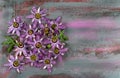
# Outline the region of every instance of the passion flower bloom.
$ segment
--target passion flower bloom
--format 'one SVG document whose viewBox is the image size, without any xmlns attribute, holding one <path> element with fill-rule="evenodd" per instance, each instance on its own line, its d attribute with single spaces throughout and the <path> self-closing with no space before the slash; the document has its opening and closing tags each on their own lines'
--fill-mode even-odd
<svg viewBox="0 0 120 78">
<path fill-rule="evenodd" d="M 48 22 L 50 25 L 52 31 L 54 32 L 58 32 L 60 30 L 64 30 L 66 27 L 65 26 L 61 21 L 62 17 L 56 17 L 58 18 L 48 21 Z"/>
<path fill-rule="evenodd" d="M 40 53 L 42 50 L 43 52 L 43 50 L 45 47 L 43 43 L 43 39 L 45 38 L 38 36 L 37 36 L 32 40 L 34 41 L 29 41 L 29 43 L 32 49 L 33 49 Z"/>
<path fill-rule="evenodd" d="M 54 64 L 55 66 L 56 62 L 55 61 L 49 53 L 48 55 L 44 56 L 43 55 L 43 59 L 39 61 L 42 65 L 40 65 L 44 68 L 42 69 L 47 69 L 49 73 L 50 72 L 51 72 Z"/>
<path fill-rule="evenodd" d="M 57 35 L 55 35 L 57 36 L 53 35 L 49 38 L 45 38 L 44 41 L 45 44 L 49 44 L 49 46 L 53 46 L 50 48 L 58 47 L 59 45 L 63 45 L 62 44 L 59 39 Z"/>
<path fill-rule="evenodd" d="M 51 44 L 52 48 L 58 47 L 59 45 L 63 45 L 62 44 L 59 39 L 58 36 L 54 36 L 54 34 L 50 39 L 49 37 L 47 41 L 46 39 L 46 43 L 47 43 Z"/>
<path fill-rule="evenodd" d="M 12 56 L 11 54 L 9 60 L 8 58 L 9 63 L 4 65 L 9 67 L 10 70 L 12 68 L 17 70 L 17 72 L 20 72 L 21 68 L 22 70 L 23 65 L 28 65 L 36 67 L 41 69 L 45 69 L 49 71 L 50 72 L 52 71 L 53 67 L 56 63 L 57 59 L 58 61 L 62 61 L 58 59 L 61 59 L 63 56 L 68 50 L 69 49 L 65 47 L 65 43 L 66 37 L 64 34 L 65 33 L 60 31 L 62 31 L 66 28 L 64 24 L 61 22 L 62 18 L 63 17 L 58 17 L 55 19 L 46 18 L 47 14 L 47 10 L 45 9 L 38 8 L 34 7 L 32 7 L 31 14 L 26 17 L 32 19 L 32 21 L 26 21 L 28 22 L 23 21 L 21 17 L 17 17 L 13 19 L 13 20 L 9 22 L 9 27 L 8 32 L 10 35 L 8 36 L 11 36 L 9 40 L 8 38 L 5 43 L 8 47 L 8 52 L 9 50 L 9 49 L 13 51 Z M 29 22 L 29 24 L 26 23 Z M 10 45 L 11 44 L 13 45 Z M 14 56 L 16 57 L 13 57 Z"/>
<path fill-rule="evenodd" d="M 8 33 L 11 33 L 9 34 L 20 36 L 20 32 L 22 27 L 23 27 L 23 22 L 21 18 L 22 17 L 17 17 L 15 18 L 11 21 L 9 22 Z"/>
<path fill-rule="evenodd" d="M 25 31 L 24 29 L 20 37 L 25 39 L 26 40 L 33 40 L 34 39 L 38 28 L 34 26 L 38 25 L 36 24 L 31 24 L 33 25 L 29 25 Z"/>
<path fill-rule="evenodd" d="M 19 71 L 23 70 L 23 67 L 24 63 L 20 62 L 22 61 L 18 59 L 18 58 L 11 55 L 10 54 L 10 58 L 7 60 L 10 62 L 4 65 L 5 66 L 9 67 L 9 69 L 16 69 L 19 74 L 21 72 Z"/>
<path fill-rule="evenodd" d="M 33 51 L 29 51 L 31 52 L 26 56 L 27 62 L 29 62 L 31 66 L 37 66 L 40 58 L 41 58 L 43 57 L 39 55 L 42 55 Z"/>
<path fill-rule="evenodd" d="M 60 47 L 56 47 L 53 49 L 48 51 L 53 54 L 55 59 L 57 58 L 57 57 L 61 59 L 64 54 L 68 51 L 68 48 L 64 48 L 63 46 L 58 46 Z"/>
<path fill-rule="evenodd" d="M 50 28 L 50 25 L 47 23 L 43 24 L 39 24 L 40 30 L 41 28 L 41 33 L 46 37 L 51 37 L 53 33 L 52 32 Z"/>
<path fill-rule="evenodd" d="M 46 14 L 47 10 L 45 9 L 43 9 L 41 10 L 40 6 L 37 10 L 36 7 L 33 7 L 31 11 L 31 15 L 27 16 L 27 18 L 32 18 L 32 22 L 36 21 L 40 23 L 43 21 L 41 20 L 44 20 L 46 15 L 48 14 Z"/>
<path fill-rule="evenodd" d="M 20 55 L 21 57 L 22 53 L 25 57 L 27 55 L 25 43 L 24 45 L 24 42 L 17 42 L 18 45 L 16 46 L 15 47 L 14 51 L 16 52 L 15 55 L 16 56 Z"/>
</svg>

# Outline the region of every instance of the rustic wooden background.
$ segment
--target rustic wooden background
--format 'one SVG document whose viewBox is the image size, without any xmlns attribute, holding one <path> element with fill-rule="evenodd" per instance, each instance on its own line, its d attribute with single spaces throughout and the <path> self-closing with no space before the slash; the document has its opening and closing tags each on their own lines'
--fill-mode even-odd
<svg viewBox="0 0 120 78">
<path fill-rule="evenodd" d="M 6 38 L 2 37 L 6 34 L 8 24 L 7 24 L 9 20 L 16 15 L 20 15 L 24 16 L 30 13 L 30 10 L 32 6 L 39 6 L 43 8 L 47 8 L 48 10 L 49 16 L 47 16 L 51 18 L 55 18 L 58 16 L 62 16 L 63 18 L 63 22 L 65 22 L 67 26 L 66 34 L 68 35 L 69 39 L 68 43 L 69 51 L 66 55 L 63 62 L 54 68 L 53 73 L 49 74 L 45 71 L 34 68 L 27 67 L 23 73 L 19 74 L 18 74 L 14 71 L 8 71 L 5 67 L 4 69 L 3 64 L 7 61 L 6 57 L 6 53 L 3 49 L 1 44 L 0 46 L 1 50 L 0 57 L 0 78 L 120 78 L 120 48 L 120 0 L 0 0 L 0 44 Z M 98 52 L 96 53 L 94 55 L 94 52 Z M 85 54 L 88 53 L 87 55 Z"/>
</svg>

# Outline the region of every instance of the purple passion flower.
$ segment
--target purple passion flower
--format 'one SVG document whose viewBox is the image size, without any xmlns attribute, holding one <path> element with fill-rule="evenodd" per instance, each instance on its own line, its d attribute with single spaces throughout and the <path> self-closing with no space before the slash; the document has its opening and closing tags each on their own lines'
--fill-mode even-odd
<svg viewBox="0 0 120 78">
<path fill-rule="evenodd" d="M 34 40 L 33 38 L 33 41 L 29 42 L 31 46 L 31 48 L 35 50 L 40 53 L 45 47 L 43 43 L 43 38 L 39 37 L 41 36 L 36 36 Z"/>
<path fill-rule="evenodd" d="M 41 10 L 40 6 L 37 10 L 36 7 L 33 7 L 31 11 L 32 14 L 26 17 L 28 18 L 32 18 L 32 22 L 36 21 L 40 23 L 43 21 L 41 20 L 44 20 L 46 15 L 48 14 L 46 14 L 47 10 L 45 9 L 43 9 Z"/>
<path fill-rule="evenodd" d="M 53 49 L 48 51 L 53 54 L 55 59 L 58 57 L 58 58 L 62 58 L 62 57 L 68 50 L 68 48 L 64 48 L 63 46 L 58 46 L 60 47 L 56 47 Z"/>
<path fill-rule="evenodd" d="M 11 33 L 9 34 L 20 36 L 21 27 L 23 26 L 23 22 L 21 18 L 22 17 L 17 17 L 15 18 L 11 21 L 9 22 L 8 33 Z"/>
<path fill-rule="evenodd" d="M 16 69 L 19 74 L 21 69 L 22 71 L 23 69 L 23 67 L 24 63 L 20 62 L 22 61 L 18 59 L 18 58 L 11 55 L 10 56 L 9 60 L 8 58 L 9 63 L 4 65 L 5 66 L 9 67 L 9 69 Z"/>
<path fill-rule="evenodd" d="M 59 39 L 58 36 L 52 36 L 50 40 L 50 41 L 52 48 L 58 47 L 58 46 L 62 44 Z"/>
<path fill-rule="evenodd" d="M 61 21 L 62 18 L 61 17 L 57 17 L 55 20 L 51 20 L 48 22 L 50 25 L 52 32 L 59 32 L 57 31 L 62 30 L 66 28 L 65 26 Z"/>
<path fill-rule="evenodd" d="M 24 38 L 19 38 L 16 40 L 16 44 L 18 45 L 14 46 L 14 50 L 12 51 L 15 51 L 15 56 L 19 56 L 17 55 L 22 56 L 20 55 L 26 56 L 27 54 L 27 48 L 26 50 L 27 45 L 24 44 L 26 43 L 25 40 L 22 39 Z"/>
<path fill-rule="evenodd" d="M 47 69 L 49 73 L 50 71 L 51 73 L 53 66 L 53 65 L 57 64 L 56 63 L 54 59 L 52 58 L 50 54 L 49 54 L 45 56 L 44 56 L 42 60 L 40 60 L 40 63 L 42 63 L 41 67 L 42 65 L 43 69 Z"/>
<path fill-rule="evenodd" d="M 26 56 L 27 62 L 29 62 L 31 66 L 37 66 L 39 63 L 38 64 L 39 58 L 42 58 L 38 56 L 40 56 L 40 54 L 32 51 Z"/>
<path fill-rule="evenodd" d="M 9 67 L 9 69 L 16 69 L 18 73 L 19 72 L 22 70 L 23 66 L 24 65 L 28 65 L 36 67 L 41 69 L 45 69 L 49 71 L 47 72 L 51 72 L 53 67 L 56 63 L 56 61 L 61 61 L 62 59 L 62 57 L 68 50 L 68 48 L 65 48 L 65 42 L 64 44 L 65 38 L 65 37 L 64 33 L 59 32 L 63 30 L 66 28 L 64 24 L 61 21 L 62 18 L 60 17 L 58 17 L 55 19 L 46 18 L 47 14 L 47 10 L 45 9 L 38 8 L 34 7 L 32 7 L 31 14 L 26 17 L 32 19 L 31 23 L 29 24 L 26 23 L 30 21 L 25 22 L 20 18 L 22 17 L 17 17 L 13 19 L 13 20 L 9 22 L 9 25 L 8 32 L 13 39 L 9 42 L 5 44 L 8 45 L 8 48 L 11 48 L 13 52 L 13 57 L 11 54 L 10 56 L 9 60 L 8 58 L 9 63 L 4 65 Z M 9 47 L 9 45 L 11 46 L 13 45 L 13 48 Z M 14 43 L 14 39 L 15 37 L 15 41 Z M 12 45 L 10 45 L 11 43 Z M 60 58 L 61 60 L 59 60 Z"/>
<path fill-rule="evenodd" d="M 37 33 L 37 28 L 33 28 L 35 27 L 33 26 L 37 24 L 32 24 L 34 25 L 29 25 L 26 30 L 23 30 L 23 32 L 21 36 L 20 37 L 24 38 L 26 41 L 26 39 L 29 40 L 33 40 L 35 37 L 36 31 Z"/>
<path fill-rule="evenodd" d="M 47 22 L 46 24 L 40 24 L 39 26 L 41 29 L 42 34 L 46 37 L 50 37 L 52 34 L 52 30 L 51 32 L 50 26 Z"/>
<path fill-rule="evenodd" d="M 51 44 L 49 45 L 53 47 L 51 48 L 57 47 L 62 44 L 59 39 L 58 36 L 54 36 L 54 35 L 50 38 L 45 38 L 44 41 L 45 44 Z"/>
</svg>

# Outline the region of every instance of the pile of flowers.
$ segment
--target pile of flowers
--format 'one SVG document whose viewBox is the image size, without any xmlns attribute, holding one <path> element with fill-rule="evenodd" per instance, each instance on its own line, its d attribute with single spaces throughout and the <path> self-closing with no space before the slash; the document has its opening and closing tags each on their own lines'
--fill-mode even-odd
<svg viewBox="0 0 120 78">
<path fill-rule="evenodd" d="M 41 9 L 40 7 L 36 8 L 37 7 L 32 7 L 31 11 L 31 15 L 29 15 L 25 18 L 27 18 L 27 22 L 24 21 L 22 17 L 23 16 L 18 16 L 14 18 L 14 19 L 9 22 L 8 33 L 7 31 L 8 35 L 6 36 L 6 40 L 2 43 L 8 47 L 7 50 L 10 53 L 8 57 L 8 62 L 10 62 L 4 65 L 10 68 L 8 69 L 14 69 L 18 71 L 16 72 L 21 72 L 21 70 L 23 70 L 25 65 L 28 65 L 39 68 L 40 69 L 45 69 L 49 71 L 47 72 L 51 72 L 53 68 L 54 65 L 57 64 L 57 60 L 59 63 L 59 61 L 68 50 L 68 48 L 66 48 L 66 40 L 68 40 L 67 36 L 64 35 L 64 31 L 66 27 L 61 21 L 61 17 L 60 16 L 55 19 L 50 19 L 46 17 L 47 15 L 47 10 L 45 9 Z"/>
</svg>

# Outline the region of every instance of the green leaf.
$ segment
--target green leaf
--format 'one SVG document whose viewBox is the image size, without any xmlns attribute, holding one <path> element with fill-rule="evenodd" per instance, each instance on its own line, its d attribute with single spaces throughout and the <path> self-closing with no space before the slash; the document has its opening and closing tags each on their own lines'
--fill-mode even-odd
<svg viewBox="0 0 120 78">
<path fill-rule="evenodd" d="M 5 36 L 6 39 L 3 43 L 2 41 L 2 45 L 7 45 L 8 46 L 7 51 L 10 53 L 13 49 L 16 44 L 17 44 L 13 38 L 9 36 Z"/>
<path fill-rule="evenodd" d="M 60 33 L 59 37 L 62 42 L 64 42 L 68 40 L 68 37 L 64 35 L 64 29 L 63 31 L 59 31 Z"/>
<path fill-rule="evenodd" d="M 15 44 L 15 40 L 12 38 L 7 39 L 12 43 Z"/>
<path fill-rule="evenodd" d="M 63 37 L 64 41 L 67 41 L 68 39 L 68 37 L 64 35 Z"/>
<path fill-rule="evenodd" d="M 7 50 L 9 53 L 13 50 L 14 46 L 13 43 L 11 46 L 10 44 Z"/>
<path fill-rule="evenodd" d="M 2 45 L 8 45 L 10 43 L 8 41 L 4 41 L 3 43 L 2 41 Z"/>
<path fill-rule="evenodd" d="M 4 45 L 15 44 L 16 44 L 15 40 L 11 37 L 7 36 L 6 37 L 5 35 L 6 39 L 2 44 Z"/>
</svg>

